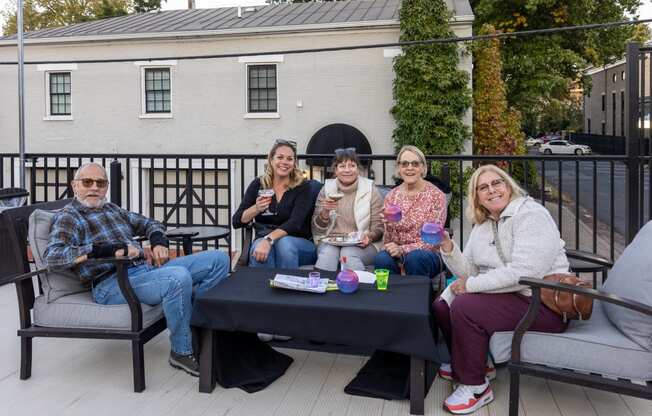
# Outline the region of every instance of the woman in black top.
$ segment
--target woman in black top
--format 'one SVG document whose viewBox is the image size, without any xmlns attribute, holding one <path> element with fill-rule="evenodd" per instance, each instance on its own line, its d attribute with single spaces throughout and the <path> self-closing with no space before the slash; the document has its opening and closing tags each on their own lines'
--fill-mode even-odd
<svg viewBox="0 0 652 416">
<path fill-rule="evenodd" d="M 304 180 L 301 170 L 297 168 L 296 153 L 296 143 L 284 140 L 277 140 L 268 155 L 265 173 L 261 177 L 254 179 L 247 189 L 242 202 L 233 217 L 233 228 L 240 228 L 252 222 L 256 233 L 250 254 L 249 265 L 255 267 L 286 268 L 295 269 L 304 264 L 314 264 L 316 257 L 316 248 L 310 240 L 310 229 L 308 219 L 312 214 L 313 207 L 309 186 Z M 262 194 L 261 190 L 269 190 L 270 196 Z"/>
</svg>

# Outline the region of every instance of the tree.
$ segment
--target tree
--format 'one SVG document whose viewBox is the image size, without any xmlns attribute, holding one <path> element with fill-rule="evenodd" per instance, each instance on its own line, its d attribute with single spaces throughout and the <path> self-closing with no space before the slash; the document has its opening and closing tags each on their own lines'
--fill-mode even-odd
<svg viewBox="0 0 652 416">
<path fill-rule="evenodd" d="M 567 100 L 570 83 L 581 78 L 581 71 L 591 64 L 597 66 L 613 61 L 623 55 L 627 39 L 643 39 L 650 34 L 644 29 L 632 26 L 607 29 L 567 32 L 555 34 L 506 39 L 502 47 L 503 77 L 506 82 L 507 103 L 522 112 L 525 121 L 537 120 L 540 113 L 555 100 Z M 474 23 L 476 31 L 485 24 L 490 24 L 504 32 L 510 32 L 625 20 L 630 15 L 635 15 L 640 0 L 472 0 L 471 4 L 476 18 Z"/>
<path fill-rule="evenodd" d="M 459 52 L 457 43 L 446 43 L 404 47 L 402 55 L 395 58 L 394 65 L 395 76 L 393 90 L 395 105 L 390 109 L 396 123 L 393 138 L 396 149 L 408 144 L 415 145 L 428 155 L 449 155 L 462 153 L 465 141 L 470 138 L 469 128 L 462 121 L 471 104 L 471 94 L 469 86 L 469 74 L 459 69 Z M 455 37 L 449 27 L 450 14 L 444 0 L 403 0 L 400 15 L 400 41 L 424 40 Z M 459 167 L 455 163 L 449 170 L 453 195 L 450 209 L 452 216 L 457 216 L 461 210 L 459 203 L 459 193 L 464 184 L 459 182 Z M 432 163 L 431 170 L 435 175 L 442 176 L 443 163 Z"/>
<path fill-rule="evenodd" d="M 505 84 L 502 78 L 502 63 L 500 53 L 500 46 L 501 42 L 498 38 L 476 43 L 473 47 L 475 57 L 473 99 L 474 104 L 473 121 L 474 138 L 473 147 L 474 154 L 487 155 L 515 155 L 525 153 L 524 138 L 520 126 L 520 113 L 507 105 Z M 493 26 L 486 24 L 480 30 L 480 35 L 497 33 Z"/>
<path fill-rule="evenodd" d="M 161 0 L 133 0 L 133 8 L 136 13 L 140 13 L 147 12 L 155 10 L 161 10 Z"/>
<path fill-rule="evenodd" d="M 402 55 L 394 60 L 395 77 L 393 89 L 395 104 L 391 110 L 396 122 L 393 138 L 397 149 L 407 144 L 417 145 L 425 154 L 457 154 L 463 150 L 464 141 L 469 138 L 469 130 L 462 120 L 471 103 L 471 94 L 468 86 L 469 75 L 457 67 L 459 62 L 458 47 L 455 43 L 446 43 L 405 47 Z M 400 13 L 401 30 L 400 41 L 422 40 L 453 37 L 448 22 L 451 16 L 443 0 L 404 0 Z"/>
</svg>

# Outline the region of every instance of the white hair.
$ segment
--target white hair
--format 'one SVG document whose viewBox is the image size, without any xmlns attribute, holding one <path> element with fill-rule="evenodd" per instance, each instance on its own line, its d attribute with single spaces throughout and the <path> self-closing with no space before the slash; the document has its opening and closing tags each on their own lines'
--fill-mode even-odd
<svg viewBox="0 0 652 416">
<path fill-rule="evenodd" d="M 105 168 L 101 165 L 96 162 L 86 162 L 81 165 L 76 171 L 74 176 L 74 180 L 76 180 L 80 179 L 81 172 L 86 168 L 90 166 L 95 166 L 102 170 L 103 174 L 104 174 L 104 178 L 108 179 L 108 176 Z"/>
</svg>

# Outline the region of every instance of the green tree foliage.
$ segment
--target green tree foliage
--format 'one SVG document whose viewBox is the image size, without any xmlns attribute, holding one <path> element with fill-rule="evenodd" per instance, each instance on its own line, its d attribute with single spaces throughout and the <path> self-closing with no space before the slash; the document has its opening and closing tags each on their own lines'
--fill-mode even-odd
<svg viewBox="0 0 652 416">
<path fill-rule="evenodd" d="M 140 13 L 152 11 L 161 9 L 161 0 L 133 0 L 133 8 L 136 13 Z"/>
<path fill-rule="evenodd" d="M 624 53 L 627 39 L 646 39 L 650 34 L 646 29 L 633 26 L 572 32 L 507 39 L 502 47 L 503 77 L 506 81 L 508 104 L 522 112 L 525 121 L 538 120 L 538 115 L 555 100 L 567 100 L 570 83 L 580 78 L 581 71 L 589 65 L 600 65 L 618 58 Z M 504 32 L 510 32 L 625 20 L 627 16 L 635 14 L 640 2 L 635 0 L 470 0 L 476 19 L 474 24 L 476 31 L 487 23 Z"/>
<path fill-rule="evenodd" d="M 25 32 L 48 28 L 59 27 L 77 23 L 125 15 L 132 11 L 143 12 L 160 9 L 162 0 L 68 0 L 64 1 L 58 0 L 24 0 L 24 28 Z M 5 9 L 0 12 L 6 22 L 2 31 L 4 35 L 11 35 L 17 33 L 16 1 L 12 1 Z"/>
<path fill-rule="evenodd" d="M 457 154 L 462 151 L 464 143 L 469 137 L 469 132 L 462 120 L 471 103 L 471 94 L 468 85 L 470 75 L 458 69 L 459 57 L 458 45 L 451 43 L 419 46 L 412 46 L 404 48 L 403 54 L 395 59 L 394 64 L 395 77 L 393 89 L 395 104 L 391 111 L 396 123 L 393 138 L 397 149 L 407 144 L 417 145 L 425 154 Z M 401 28 L 400 41 L 407 41 L 454 37 L 448 23 L 451 16 L 443 0 L 404 0 L 400 13 Z"/>
<path fill-rule="evenodd" d="M 428 155 L 443 155 L 458 154 L 462 152 L 465 140 L 469 139 L 469 130 L 462 120 L 471 105 L 471 94 L 469 86 L 469 74 L 458 69 L 459 55 L 458 45 L 452 43 L 418 46 L 411 46 L 403 49 L 403 54 L 395 59 L 394 66 L 395 76 L 393 90 L 395 104 L 391 110 L 396 123 L 393 138 L 396 149 L 408 144 L 415 145 Z M 449 26 L 450 13 L 444 0 L 403 0 L 400 15 L 401 26 L 400 41 L 408 41 L 455 37 Z M 459 192 L 463 187 L 464 179 L 460 182 L 460 167 L 456 164 L 448 168 L 454 195 L 451 204 L 451 213 L 456 217 L 462 209 L 459 205 Z M 431 166 L 433 174 L 441 176 L 443 167 L 442 162 L 436 162 Z"/>
</svg>

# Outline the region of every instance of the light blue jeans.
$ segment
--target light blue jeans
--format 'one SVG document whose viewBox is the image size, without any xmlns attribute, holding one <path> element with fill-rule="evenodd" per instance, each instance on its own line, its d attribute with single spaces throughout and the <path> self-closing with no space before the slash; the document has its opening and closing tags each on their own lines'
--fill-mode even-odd
<svg viewBox="0 0 652 416">
<path fill-rule="evenodd" d="M 178 257 L 158 268 L 148 264 L 130 266 L 128 270 L 129 281 L 136 295 L 141 302 L 150 305 L 162 304 L 163 310 L 170 333 L 171 350 L 178 354 L 185 355 L 192 353 L 192 338 L 190 328 L 190 322 L 192 310 L 192 293 L 194 285 L 196 296 L 212 288 L 228 275 L 229 269 L 229 258 L 225 253 L 214 250 L 202 252 L 188 256 Z M 116 275 L 102 281 L 93 287 L 93 298 L 98 303 L 107 305 L 118 304 L 125 304 L 126 300 L 119 288 Z"/>
<path fill-rule="evenodd" d="M 257 245 L 263 238 L 255 240 L 250 251 L 249 266 L 255 267 L 296 269 L 303 265 L 310 265 L 315 263 L 317 257 L 315 245 L 310 241 L 303 238 L 291 236 L 285 236 L 276 240 L 265 262 L 259 262 L 254 258 L 253 253 Z"/>
</svg>

